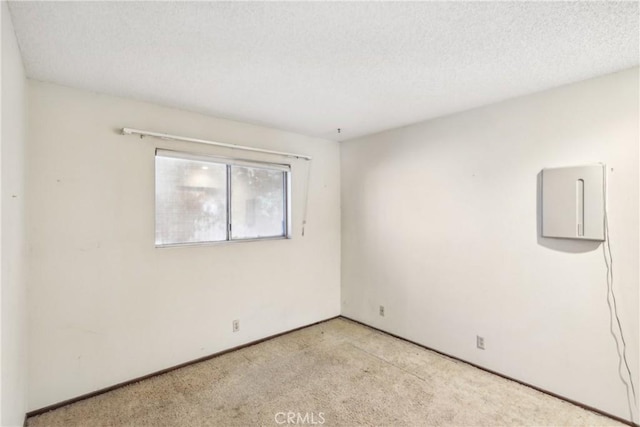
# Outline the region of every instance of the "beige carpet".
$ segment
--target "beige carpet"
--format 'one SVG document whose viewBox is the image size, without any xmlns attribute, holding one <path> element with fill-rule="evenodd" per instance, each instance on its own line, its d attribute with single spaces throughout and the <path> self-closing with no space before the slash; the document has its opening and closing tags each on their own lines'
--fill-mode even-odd
<svg viewBox="0 0 640 427">
<path fill-rule="evenodd" d="M 336 319 L 103 394 L 29 419 L 28 426 L 190 426 L 307 425 L 348 426 L 367 425 L 390 426 L 586 426 L 624 425 L 542 393 L 344 319 Z"/>
</svg>

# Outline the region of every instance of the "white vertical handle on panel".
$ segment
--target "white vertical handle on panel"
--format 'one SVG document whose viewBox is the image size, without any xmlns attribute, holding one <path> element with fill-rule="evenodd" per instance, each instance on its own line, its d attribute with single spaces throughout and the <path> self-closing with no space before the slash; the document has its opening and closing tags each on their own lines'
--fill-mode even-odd
<svg viewBox="0 0 640 427">
<path fill-rule="evenodd" d="M 577 232 L 577 236 L 584 236 L 584 180 L 579 178 L 576 182 L 576 216 Z"/>
</svg>

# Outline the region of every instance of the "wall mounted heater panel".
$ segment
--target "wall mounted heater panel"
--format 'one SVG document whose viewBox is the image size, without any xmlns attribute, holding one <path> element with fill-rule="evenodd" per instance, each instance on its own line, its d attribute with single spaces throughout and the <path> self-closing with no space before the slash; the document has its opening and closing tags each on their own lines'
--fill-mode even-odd
<svg viewBox="0 0 640 427">
<path fill-rule="evenodd" d="M 542 169 L 542 237 L 578 239 L 604 241 L 605 187 L 605 166 L 602 164 Z"/>
</svg>

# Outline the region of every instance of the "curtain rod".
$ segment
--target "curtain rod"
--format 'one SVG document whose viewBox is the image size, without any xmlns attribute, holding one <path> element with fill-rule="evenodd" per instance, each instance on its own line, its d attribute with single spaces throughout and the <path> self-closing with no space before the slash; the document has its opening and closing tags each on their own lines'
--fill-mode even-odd
<svg viewBox="0 0 640 427">
<path fill-rule="evenodd" d="M 310 156 L 293 153 L 263 149 L 240 145 L 224 143 L 180 136 L 142 130 L 127 128 L 122 128 L 122 135 L 134 135 L 157 137 L 157 138 L 175 140 L 212 145 L 229 148 L 247 151 L 257 152 L 276 155 L 292 158 L 301 159 L 309 161 L 313 158 Z"/>
</svg>

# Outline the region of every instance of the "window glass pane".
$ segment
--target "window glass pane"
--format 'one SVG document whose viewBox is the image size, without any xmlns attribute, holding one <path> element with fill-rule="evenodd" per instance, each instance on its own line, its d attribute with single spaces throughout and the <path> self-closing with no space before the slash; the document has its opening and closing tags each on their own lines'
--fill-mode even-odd
<svg viewBox="0 0 640 427">
<path fill-rule="evenodd" d="M 156 245 L 219 241 L 224 241 L 227 237 L 227 204 L 226 199 L 227 184 L 226 165 L 210 162 L 167 157 L 156 155 Z"/>
<path fill-rule="evenodd" d="M 231 166 L 231 205 L 232 239 L 240 239 L 281 236 L 285 236 L 285 179 L 286 173 L 278 170 L 240 166 Z"/>
</svg>

